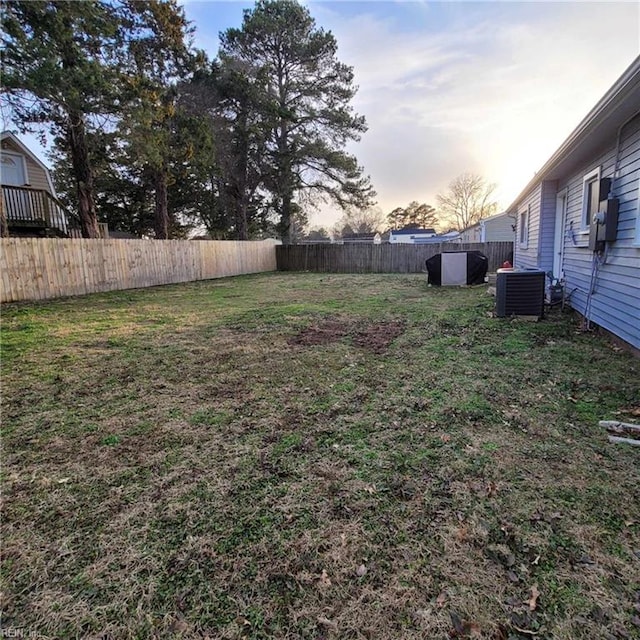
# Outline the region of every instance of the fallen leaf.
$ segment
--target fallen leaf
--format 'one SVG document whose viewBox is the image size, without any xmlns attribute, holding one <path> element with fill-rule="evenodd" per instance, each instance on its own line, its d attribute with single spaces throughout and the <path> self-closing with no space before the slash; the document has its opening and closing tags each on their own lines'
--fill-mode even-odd
<svg viewBox="0 0 640 640">
<path fill-rule="evenodd" d="M 181 620 L 175 620 L 169 625 L 169 630 L 173 633 L 177 634 L 181 634 L 185 632 L 189 629 L 189 625 L 185 622 Z"/>
<path fill-rule="evenodd" d="M 468 622 L 466 628 L 468 634 L 470 638 L 481 638 L 482 636 L 481 629 L 480 625 L 474 622 Z"/>
<path fill-rule="evenodd" d="M 445 605 L 446 601 L 446 594 L 443 590 L 438 596 L 436 600 L 436 605 L 440 608 L 441 608 Z"/>
<path fill-rule="evenodd" d="M 334 629 L 334 630 L 337 629 L 337 623 L 323 616 L 318 616 L 317 621 L 320 625 Z"/>
<path fill-rule="evenodd" d="M 534 611 L 537 607 L 537 603 L 540 593 L 538 589 L 537 584 L 534 584 L 531 588 L 531 597 L 528 603 L 530 611 Z"/>
<path fill-rule="evenodd" d="M 487 495 L 488 497 L 492 497 L 497 491 L 497 484 L 494 482 L 490 481 L 487 485 L 486 492 L 487 490 Z"/>
<path fill-rule="evenodd" d="M 478 638 L 482 637 L 480 626 L 477 623 L 469 621 L 463 621 L 458 614 L 454 612 L 450 612 L 451 620 L 454 628 L 450 634 L 451 637 L 468 638 Z"/>
<path fill-rule="evenodd" d="M 506 626 L 501 624 L 495 632 L 493 636 L 492 635 L 492 640 L 508 640 L 507 630 Z"/>
<path fill-rule="evenodd" d="M 440 436 L 440 440 L 444 443 L 446 443 L 450 441 L 451 440 L 451 436 L 447 434 L 441 434 Z"/>
<path fill-rule="evenodd" d="M 325 569 L 323 569 L 319 581 L 322 586 L 329 586 L 331 585 L 331 581 Z"/>
<path fill-rule="evenodd" d="M 463 633 L 464 625 L 462 620 L 456 612 L 450 611 L 450 616 L 454 629 L 455 634 L 459 636 Z"/>
<path fill-rule="evenodd" d="M 457 529 L 455 535 L 456 539 L 461 542 L 467 541 L 468 537 L 468 527 L 467 525 L 463 525 Z"/>
<path fill-rule="evenodd" d="M 361 564 L 356 570 L 356 574 L 358 577 L 362 577 L 366 575 L 367 571 L 367 567 L 363 564 Z"/>
<path fill-rule="evenodd" d="M 58 484 L 65 484 L 71 481 L 71 479 L 70 477 L 66 477 L 58 480 Z"/>
</svg>

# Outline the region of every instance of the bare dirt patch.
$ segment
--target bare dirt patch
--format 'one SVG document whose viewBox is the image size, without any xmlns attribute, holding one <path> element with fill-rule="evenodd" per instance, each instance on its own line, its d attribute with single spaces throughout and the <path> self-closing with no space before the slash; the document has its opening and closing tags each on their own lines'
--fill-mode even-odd
<svg viewBox="0 0 640 640">
<path fill-rule="evenodd" d="M 348 336 L 352 338 L 353 345 L 367 349 L 374 353 L 381 354 L 385 352 L 393 341 L 405 331 L 405 323 L 400 321 L 378 322 L 364 326 L 361 322 L 356 328 L 353 323 L 342 320 L 327 320 L 306 328 L 289 340 L 290 344 L 305 346 L 327 345 L 338 341 Z"/>
<path fill-rule="evenodd" d="M 351 326 L 343 321 L 333 320 L 326 320 L 320 324 L 315 324 L 303 330 L 295 336 L 290 339 L 288 343 L 304 346 L 326 345 L 338 341 L 350 333 Z"/>
<path fill-rule="evenodd" d="M 405 323 L 398 321 L 375 323 L 359 330 L 354 334 L 353 339 L 354 344 L 378 354 L 384 353 L 395 339 L 404 333 L 405 329 Z"/>
</svg>

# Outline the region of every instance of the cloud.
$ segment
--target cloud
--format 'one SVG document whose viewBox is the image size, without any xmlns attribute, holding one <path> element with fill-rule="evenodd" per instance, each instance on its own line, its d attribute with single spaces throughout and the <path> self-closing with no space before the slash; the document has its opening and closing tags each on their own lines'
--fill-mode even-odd
<svg viewBox="0 0 640 640">
<path fill-rule="evenodd" d="M 414 199 L 435 202 L 435 197 L 458 173 L 476 170 L 499 185 L 498 193 L 504 206 L 534 174 L 640 51 L 639 7 L 634 4 L 517 4 L 497 3 L 398 5 L 362 4 L 360 10 L 347 16 L 341 3 L 309 5 L 320 24 L 331 29 L 338 40 L 338 57 L 353 67 L 360 90 L 354 102 L 355 109 L 366 116 L 370 128 L 363 141 L 351 149 L 371 175 L 384 211 Z"/>
</svg>

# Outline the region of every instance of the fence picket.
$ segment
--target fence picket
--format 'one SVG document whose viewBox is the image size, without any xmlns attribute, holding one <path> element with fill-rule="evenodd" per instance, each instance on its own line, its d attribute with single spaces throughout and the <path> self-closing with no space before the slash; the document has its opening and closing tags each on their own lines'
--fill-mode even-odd
<svg viewBox="0 0 640 640">
<path fill-rule="evenodd" d="M 274 271 L 276 267 L 274 244 L 267 241 L 164 241 L 108 239 L 2 238 L 0 242 L 0 265 L 2 269 L 0 298 L 2 302 L 43 299 L 97 292 L 150 286 L 258 272 Z"/>
<path fill-rule="evenodd" d="M 372 244 L 318 244 L 284 245 L 276 247 L 277 268 L 281 271 L 301 271 L 343 273 L 419 273 L 425 271 L 425 261 L 438 253 L 450 251 L 481 251 L 489 260 L 489 271 L 494 271 L 500 267 L 504 261 L 512 256 L 513 242 L 489 242 L 487 243 L 476 243 L 454 244 L 444 243 L 425 245 L 397 244 L 376 245 Z"/>
</svg>

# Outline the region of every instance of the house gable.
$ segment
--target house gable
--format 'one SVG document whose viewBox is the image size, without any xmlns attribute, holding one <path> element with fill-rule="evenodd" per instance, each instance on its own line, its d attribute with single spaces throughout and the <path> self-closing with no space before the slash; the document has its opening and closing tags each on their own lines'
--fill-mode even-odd
<svg viewBox="0 0 640 640">
<path fill-rule="evenodd" d="M 10 152 L 19 154 L 24 158 L 26 173 L 26 184 L 35 189 L 41 189 L 47 191 L 55 196 L 55 191 L 49 170 L 15 135 L 9 132 L 3 132 L 0 135 L 0 144 L 2 149 Z"/>
</svg>

